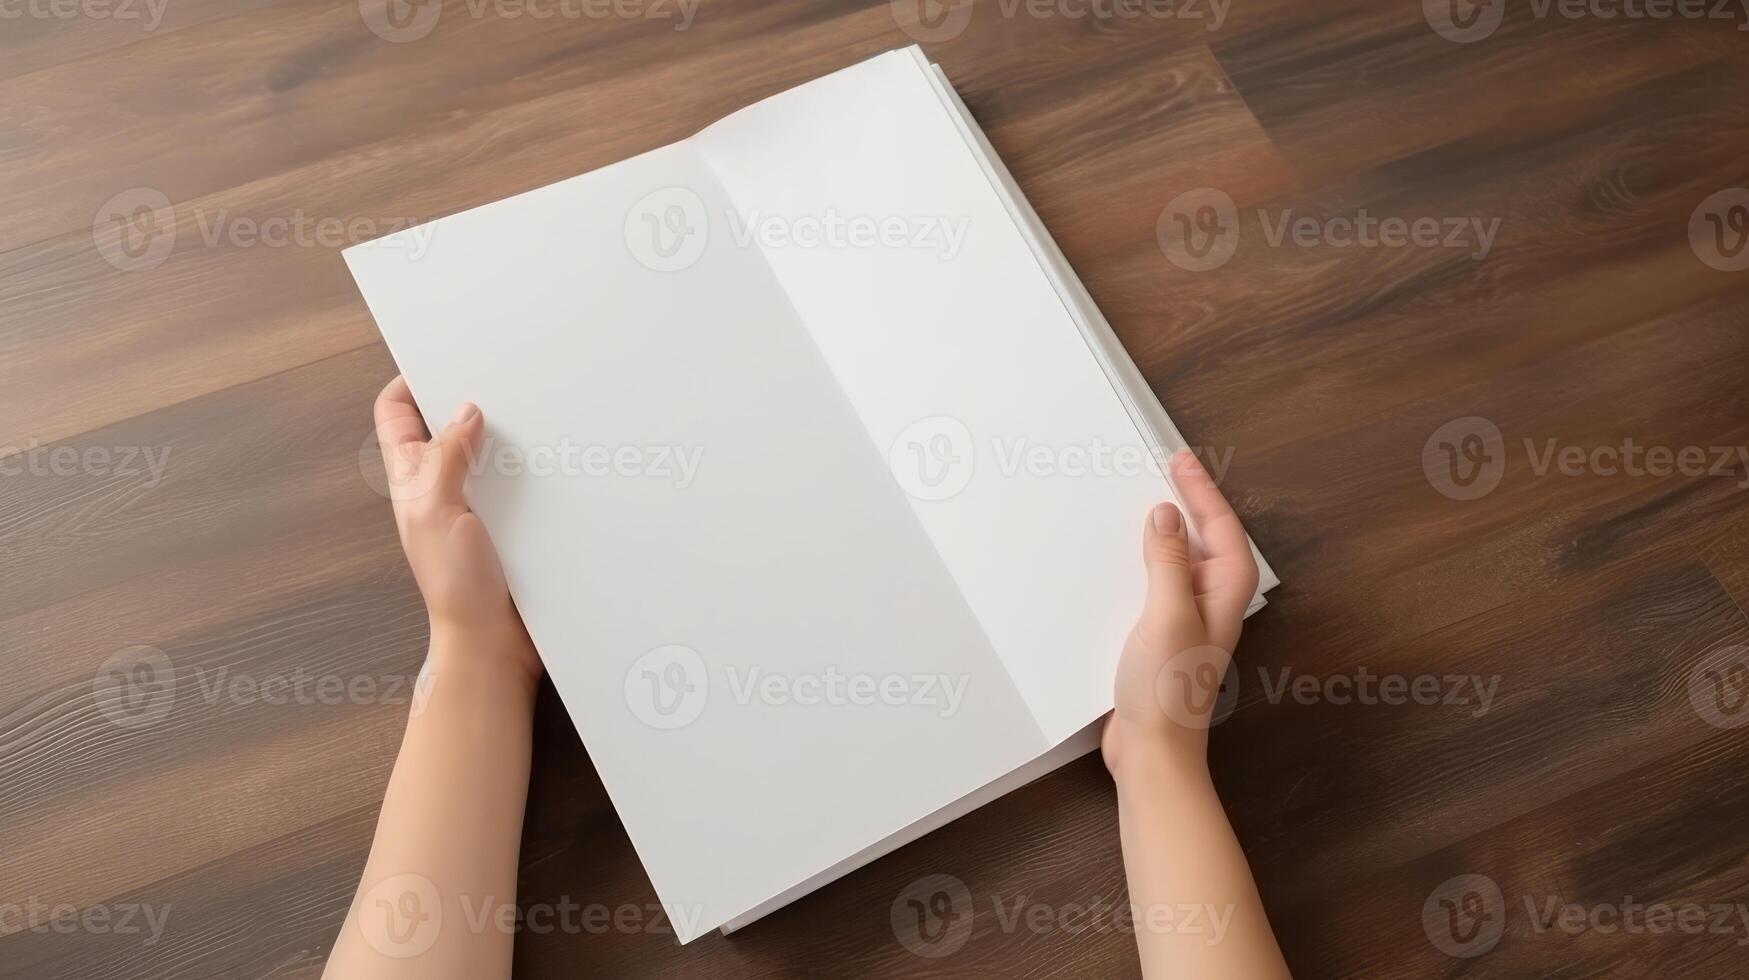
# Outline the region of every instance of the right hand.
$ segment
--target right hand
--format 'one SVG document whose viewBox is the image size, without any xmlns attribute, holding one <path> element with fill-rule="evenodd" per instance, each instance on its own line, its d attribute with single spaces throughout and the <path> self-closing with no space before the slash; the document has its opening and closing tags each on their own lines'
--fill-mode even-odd
<svg viewBox="0 0 1749 980">
<path fill-rule="evenodd" d="M 1144 610 L 1127 638 L 1117 672 L 1114 710 L 1107 721 L 1102 740 L 1103 757 L 1115 778 L 1123 779 L 1137 759 L 1165 757 L 1206 766 L 1207 731 L 1222 679 L 1240 635 L 1244 614 L 1254 596 L 1259 575 L 1243 526 L 1194 454 L 1182 451 L 1171 459 L 1171 473 L 1188 514 L 1199 530 L 1206 553 L 1193 553 L 1183 514 L 1170 502 L 1155 505 L 1144 524 L 1142 548 L 1149 584 Z"/>
</svg>

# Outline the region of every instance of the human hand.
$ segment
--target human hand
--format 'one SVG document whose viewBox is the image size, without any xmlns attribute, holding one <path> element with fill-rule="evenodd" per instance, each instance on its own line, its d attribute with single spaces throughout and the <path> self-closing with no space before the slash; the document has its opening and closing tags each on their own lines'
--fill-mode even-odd
<svg viewBox="0 0 1749 980">
<path fill-rule="evenodd" d="M 469 507 L 463 493 L 465 479 L 484 432 L 484 416 L 472 402 L 461 405 L 448 425 L 433 439 L 427 431 L 404 378 L 397 376 L 380 392 L 373 409 L 400 540 L 426 604 L 431 623 L 434 657 L 456 650 L 470 651 L 464 655 L 504 662 L 537 683 L 543 670 L 511 599 L 499 559 L 485 527 Z"/>
<path fill-rule="evenodd" d="M 1149 580 L 1145 608 L 1126 641 L 1117 672 L 1114 709 L 1104 729 L 1102 747 L 1108 769 L 1120 780 L 1142 760 L 1162 760 L 1206 767 L 1207 732 L 1221 683 L 1241 631 L 1244 613 L 1254 595 L 1259 573 L 1240 521 L 1194 454 L 1181 450 L 1170 462 L 1174 484 L 1203 541 L 1200 553 L 1193 552 L 1182 513 L 1171 503 L 1158 504 L 1148 515 L 1143 532 L 1143 556 Z"/>
</svg>

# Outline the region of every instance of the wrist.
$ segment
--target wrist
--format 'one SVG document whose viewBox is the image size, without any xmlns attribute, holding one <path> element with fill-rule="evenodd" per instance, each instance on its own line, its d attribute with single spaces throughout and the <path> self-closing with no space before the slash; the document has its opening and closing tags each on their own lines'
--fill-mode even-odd
<svg viewBox="0 0 1749 980">
<path fill-rule="evenodd" d="M 1109 766 L 1121 800 L 1143 788 L 1167 787 L 1179 790 L 1213 785 L 1208 769 L 1206 733 L 1179 731 L 1166 738 L 1166 733 L 1155 731 L 1144 733 L 1128 733 L 1131 737 L 1124 739 L 1121 754 Z"/>
<path fill-rule="evenodd" d="M 540 662 L 530 639 L 519 621 L 449 621 L 433 617 L 430 628 L 431 641 L 427 671 L 433 675 L 440 675 L 457 682 L 454 686 L 475 689 L 497 696 L 510 695 L 525 699 L 531 705 L 538 689 L 541 675 Z"/>
</svg>

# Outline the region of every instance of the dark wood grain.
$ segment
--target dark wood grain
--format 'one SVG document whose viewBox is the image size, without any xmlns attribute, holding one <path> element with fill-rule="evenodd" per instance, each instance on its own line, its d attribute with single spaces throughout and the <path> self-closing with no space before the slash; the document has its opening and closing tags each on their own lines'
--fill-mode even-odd
<svg viewBox="0 0 1749 980">
<path fill-rule="evenodd" d="M 1708 267 L 1689 238 L 1689 217 L 1712 193 L 1749 183 L 1749 35 L 1736 20 L 1565 17 L 1510 3 L 1497 30 L 1473 44 L 1446 40 L 1414 1 L 1233 2 L 1218 27 L 1202 17 L 1032 16 L 1026 4 L 973 0 L 962 32 L 924 45 L 953 80 L 1184 432 L 1230 462 L 1222 484 L 1285 582 L 1239 648 L 1237 710 L 1213 735 L 1213 770 L 1296 974 L 1303 977 L 1733 977 L 1749 974 L 1749 915 L 1725 931 L 1559 929 L 1533 909 L 1749 905 L 1749 729 L 1708 699 L 1710 671 L 1749 645 L 1749 454 L 1749 274 Z M 0 20 L 0 483 L 0 977 L 317 977 L 365 857 L 425 640 L 424 616 L 372 473 L 368 403 L 394 369 L 331 241 L 271 248 L 211 230 L 299 216 L 384 230 L 490 202 L 671 142 L 752 101 L 913 38 L 909 0 L 704 0 L 685 29 L 655 17 L 473 17 L 465 0 L 444 0 L 435 30 L 411 44 L 377 38 L 355 0 L 171 0 L 155 26 L 110 15 Z M 567 904 L 630 915 L 631 927 L 523 932 L 516 946 L 518 976 L 1135 976 L 1109 778 L 1087 757 L 735 934 L 678 946 L 584 750 L 550 687 L 542 695 L 518 900 L 525 910 Z M 1359 216 L 1498 221 L 1489 250 L 1270 242 L 1272 222 Z M 888 917 L 895 898 L 929 874 L 959 878 L 974 902 L 970 939 L 950 956 L 923 957 L 903 946 Z M 1499 487 L 1476 500 L 1449 499 L 1429 478 L 1428 438 L 1444 423 L 1475 415 L 1499 427 L 1506 455 Z M 1212 188 L 1235 203 L 1239 246 L 1218 269 L 1193 272 L 1170 261 L 1158 238 L 1161 213 L 1179 195 Z M 1478 956 L 1450 956 L 1422 915 L 1443 883 L 1471 874 L 1499 888 L 1500 940 Z M 119 266 L 95 217 L 114 195 L 145 189 L 164 195 L 175 248 L 148 268 Z M 1538 446 L 1606 447 L 1725 450 L 1716 474 L 1561 472 L 1537 466 Z M 1367 675 L 1490 684 L 1482 704 L 1352 703 L 1282 693 L 1283 678 L 1341 683 Z M 100 681 L 144 646 L 172 665 L 176 685 L 160 716 L 141 725 Z M 165 915 L 160 935 L 47 925 L 53 908 Z M 365 683 L 364 694 L 270 700 L 248 684 L 305 677 Z M 1081 914 L 1030 928 L 1004 918 L 1014 907 Z M 104 463 L 30 468 L 61 451 Z"/>
</svg>

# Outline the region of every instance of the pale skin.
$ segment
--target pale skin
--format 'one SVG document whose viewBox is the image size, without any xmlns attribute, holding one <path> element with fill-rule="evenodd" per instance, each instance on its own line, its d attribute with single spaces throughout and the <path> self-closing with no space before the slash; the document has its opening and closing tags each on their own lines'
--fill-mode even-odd
<svg viewBox="0 0 1749 980">
<path fill-rule="evenodd" d="M 1114 710 L 1107 720 L 1101 751 L 1117 786 L 1120 837 L 1143 976 L 1150 978 L 1284 978 L 1290 975 L 1264 911 L 1250 869 L 1215 792 L 1207 766 L 1207 737 L 1220 680 L 1240 636 L 1243 615 L 1257 587 L 1258 570 L 1240 522 L 1196 457 L 1186 451 L 1171 459 L 1172 482 L 1203 539 L 1201 548 L 1192 547 L 1181 512 L 1171 503 L 1158 504 L 1143 523 L 1142 552 L 1149 582 L 1144 609 L 1125 644 L 1116 677 Z M 1229 917 L 1224 932 L 1216 932 L 1209 919 Z"/>
<path fill-rule="evenodd" d="M 527 789 L 533 706 L 543 669 L 513 604 L 491 540 L 462 495 L 467 466 L 485 431 L 483 414 L 465 403 L 436 436 L 427 431 L 404 380 L 396 377 L 377 398 L 375 416 L 400 537 L 427 608 L 432 636 L 426 671 L 384 800 L 374 841 L 354 900 L 323 973 L 338 980 L 485 980 L 510 977 L 518 852 Z M 1258 573 L 1239 521 L 1195 458 L 1186 452 L 1172 459 L 1173 480 L 1203 542 L 1193 549 L 1177 507 L 1161 503 L 1144 520 L 1141 549 L 1148 576 L 1148 599 L 1122 654 L 1102 751 L 1117 788 L 1120 834 L 1143 975 L 1154 978 L 1272 978 L 1289 976 L 1244 857 L 1217 798 L 1207 768 L 1207 735 L 1215 685 L 1233 650 Z"/>
<path fill-rule="evenodd" d="M 484 431 L 480 410 L 465 404 L 435 438 L 427 432 L 404 380 L 395 378 L 376 399 L 375 418 L 400 537 L 429 614 L 431 638 L 426 671 L 385 796 L 373 845 L 355 900 L 325 968 L 324 977 L 438 980 L 485 980 L 510 977 L 513 932 L 499 917 L 513 904 L 531 750 L 533 703 L 543 669 L 511 600 L 492 542 L 462 496 L 467 464 Z"/>
</svg>

